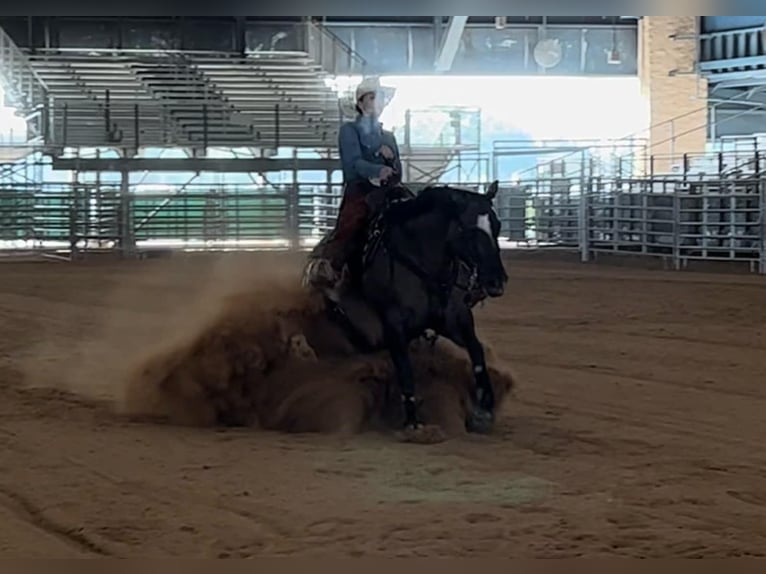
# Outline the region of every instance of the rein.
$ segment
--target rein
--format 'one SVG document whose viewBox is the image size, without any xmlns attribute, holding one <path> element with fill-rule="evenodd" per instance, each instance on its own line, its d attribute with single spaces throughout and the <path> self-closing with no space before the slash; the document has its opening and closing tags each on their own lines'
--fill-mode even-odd
<svg viewBox="0 0 766 574">
<path fill-rule="evenodd" d="M 417 276 L 426 284 L 430 294 L 437 296 L 445 308 L 452 290 L 456 288 L 466 292 L 466 298 L 471 290 L 475 285 L 478 273 L 476 267 L 451 254 L 451 259 L 446 273 L 434 276 L 424 271 L 422 265 L 408 254 L 397 248 L 385 238 L 383 243 L 391 257 Z M 466 283 L 461 283 L 462 270 L 468 271 Z"/>
<path fill-rule="evenodd" d="M 425 284 L 428 294 L 438 297 L 442 311 L 446 306 L 453 289 L 458 289 L 465 292 L 464 301 L 471 308 L 486 297 L 486 292 L 477 284 L 478 268 L 457 256 L 451 249 L 449 254 L 450 258 L 448 265 L 435 276 L 425 271 L 421 263 L 402 250 L 395 247 L 390 240 L 391 229 L 396 225 L 386 221 L 386 214 L 393 204 L 410 201 L 406 199 L 393 199 L 387 196 L 377 218 L 373 223 L 372 239 L 367 242 L 363 255 L 363 261 L 370 262 L 373 253 L 381 246 L 388 251 L 391 257 L 391 272 L 393 276 L 393 261 L 398 262 L 418 277 Z M 464 284 L 460 279 L 465 279 Z"/>
</svg>

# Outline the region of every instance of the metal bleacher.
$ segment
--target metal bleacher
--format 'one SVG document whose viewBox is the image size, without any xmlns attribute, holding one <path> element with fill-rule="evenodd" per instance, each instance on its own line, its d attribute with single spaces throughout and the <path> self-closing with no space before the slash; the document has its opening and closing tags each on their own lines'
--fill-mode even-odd
<svg viewBox="0 0 766 574">
<path fill-rule="evenodd" d="M 223 55 L 218 57 L 174 54 L 128 56 L 65 54 L 39 54 L 29 57 L 32 65 L 46 84 L 56 103 L 54 109 L 54 128 L 58 141 L 67 146 L 134 144 L 137 140 L 141 146 L 247 146 L 273 148 L 283 146 L 306 147 L 327 147 L 333 145 L 339 119 L 337 95 L 323 83 L 321 71 L 305 57 L 289 54 L 251 55 L 239 58 Z"/>
<path fill-rule="evenodd" d="M 324 81 L 336 71 L 326 68 L 340 58 L 333 49 L 346 59 L 355 58 L 355 66 L 361 74 L 364 62 L 317 24 L 306 23 L 306 51 L 256 51 L 243 54 L 162 50 L 58 49 L 12 52 L 17 64 L 23 62 L 27 69 L 17 66 L 16 77 L 34 76 L 45 93 L 33 105 L 46 105 L 48 112 L 48 143 L 60 147 L 167 147 L 205 148 L 213 146 L 258 148 L 267 152 L 282 147 L 313 148 L 331 148 L 335 145 L 340 117 L 337 93 Z"/>
<path fill-rule="evenodd" d="M 290 31 L 295 41 L 288 50 L 275 51 L 267 42 L 246 53 L 152 49 L 67 48 L 23 50 L 0 28 L 0 73 L 14 100 L 11 104 L 23 114 L 37 113 L 40 137 L 52 155 L 60 156 L 65 148 L 118 148 L 130 152 L 150 147 L 181 148 L 196 150 L 211 148 L 248 148 L 265 158 L 280 148 L 315 149 L 329 159 L 336 154 L 338 128 L 344 113 L 332 79 L 338 75 L 363 75 L 366 62 L 323 26 L 313 22 L 302 22 Z M 459 149 L 478 149 L 478 116 L 476 111 L 413 110 L 400 137 L 405 171 L 410 182 L 426 182 L 438 179 Z M 457 133 L 453 124 L 467 118 L 471 127 L 466 133 Z M 7 160 L 11 162 L 29 152 L 25 149 Z M 421 119 L 410 125 L 410 117 Z"/>
</svg>

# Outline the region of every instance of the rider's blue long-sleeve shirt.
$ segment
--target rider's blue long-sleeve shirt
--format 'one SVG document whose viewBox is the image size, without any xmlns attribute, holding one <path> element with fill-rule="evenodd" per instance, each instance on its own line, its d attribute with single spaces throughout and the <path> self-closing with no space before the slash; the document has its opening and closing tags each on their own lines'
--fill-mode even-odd
<svg viewBox="0 0 766 574">
<path fill-rule="evenodd" d="M 360 115 L 356 120 L 344 123 L 339 130 L 339 148 L 344 182 L 349 182 L 354 180 L 378 178 L 381 167 L 388 164 L 397 172 L 397 180 L 401 175 L 401 166 L 398 146 L 395 138 L 392 133 L 382 129 L 381 124 L 372 118 L 366 117 Z M 388 162 L 378 151 L 382 145 L 387 145 L 394 153 L 394 159 Z"/>
</svg>

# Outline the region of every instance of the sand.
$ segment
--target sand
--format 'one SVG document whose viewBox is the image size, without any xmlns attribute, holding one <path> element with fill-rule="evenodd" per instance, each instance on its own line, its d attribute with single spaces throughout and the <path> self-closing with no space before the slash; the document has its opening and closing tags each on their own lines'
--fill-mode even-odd
<svg viewBox="0 0 766 574">
<path fill-rule="evenodd" d="M 412 556 L 574 557 L 579 556 L 690 557 L 764 556 L 766 552 L 766 463 L 764 410 L 766 406 L 766 280 L 755 276 L 672 272 L 519 259 L 510 260 L 508 294 L 476 311 L 480 335 L 491 348 L 496 379 L 512 375 L 516 386 L 504 401 L 495 432 L 488 436 L 464 435 L 454 428 L 446 441 L 427 445 L 402 443 L 386 426 L 367 426 L 369 412 L 355 382 L 374 380 L 375 390 L 391 376 L 382 357 L 334 357 L 337 372 L 305 355 L 304 378 L 316 381 L 318 392 L 265 393 L 266 401 L 232 401 L 258 416 L 240 416 L 239 427 L 216 426 L 206 407 L 165 411 L 191 415 L 191 420 L 134 420 L 136 411 L 148 411 L 156 392 L 136 393 L 135 380 L 159 381 L 173 353 L 200 366 L 200 341 L 217 341 L 218 352 L 205 382 L 233 367 L 227 358 L 249 348 L 253 314 L 281 300 L 264 301 L 264 276 L 284 281 L 296 264 L 286 255 L 253 254 L 223 257 L 206 256 L 130 262 L 3 263 L 0 272 L 0 554 L 4 557 L 63 557 L 109 555 L 125 557 Z M 418 353 L 424 381 L 430 372 L 432 390 L 452 388 L 456 395 L 442 403 L 453 406 L 467 383 L 460 373 L 466 362 L 452 349 Z M 433 414 L 440 422 L 456 421 L 456 412 Z M 284 381 L 306 390 L 293 371 Z M 276 401 L 284 414 L 266 421 Z M 229 340 L 219 334 L 229 324 Z M 285 347 L 281 355 L 303 351 Z"/>
</svg>

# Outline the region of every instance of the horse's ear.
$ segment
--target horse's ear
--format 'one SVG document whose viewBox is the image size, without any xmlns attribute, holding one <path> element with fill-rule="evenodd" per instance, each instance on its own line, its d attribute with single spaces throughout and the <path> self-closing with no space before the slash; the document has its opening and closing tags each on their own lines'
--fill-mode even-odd
<svg viewBox="0 0 766 574">
<path fill-rule="evenodd" d="M 490 185 L 487 190 L 486 195 L 490 201 L 493 201 L 497 194 L 499 185 L 499 181 L 498 180 L 494 180 Z"/>
</svg>

